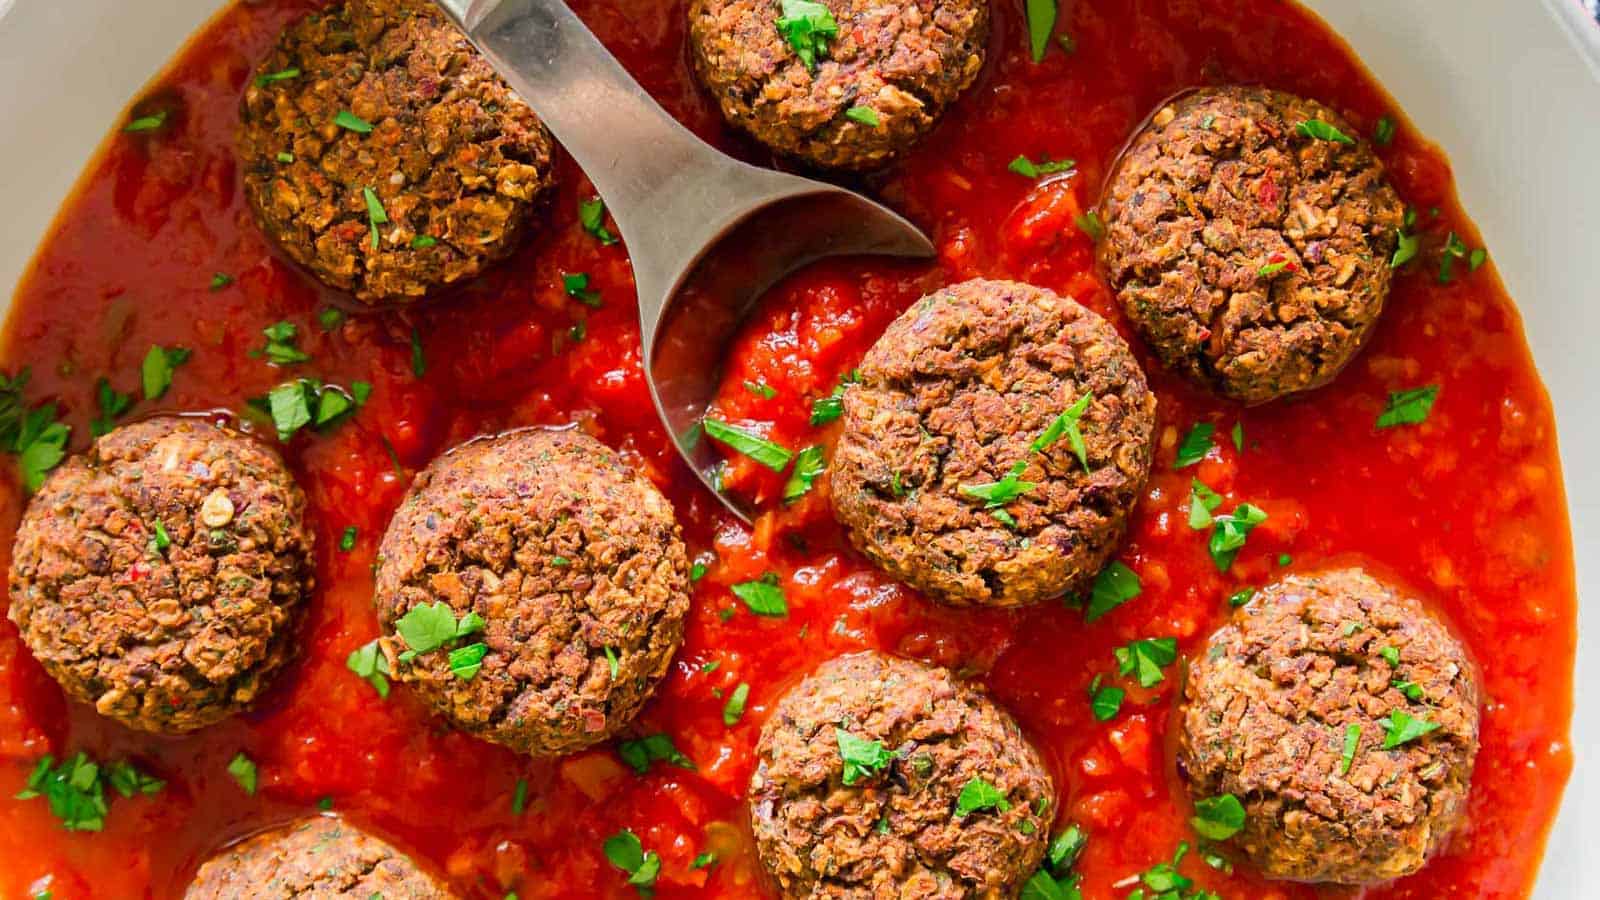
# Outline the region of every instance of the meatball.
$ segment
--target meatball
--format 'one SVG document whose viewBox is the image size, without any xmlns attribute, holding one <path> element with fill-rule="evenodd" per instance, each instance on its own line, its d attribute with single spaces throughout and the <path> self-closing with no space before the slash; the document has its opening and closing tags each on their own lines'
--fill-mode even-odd
<svg viewBox="0 0 1600 900">
<path fill-rule="evenodd" d="M 773 0 L 691 0 L 688 27 L 696 70 L 730 122 L 778 152 L 829 169 L 862 170 L 879 167 L 929 133 L 943 113 L 974 80 L 981 68 L 990 25 L 989 3 L 979 0 L 824 0 L 838 32 L 822 36 L 811 60 L 805 59 L 785 34 L 803 32 L 803 26 L 786 27 L 782 6 Z"/>
<path fill-rule="evenodd" d="M 1084 590 L 1115 551 L 1150 468 L 1156 402 L 1130 349 L 1107 321 L 1075 302 L 1039 288 L 1013 282 L 971 281 L 927 295 L 891 324 L 860 365 L 859 380 L 843 394 L 844 428 L 832 466 L 833 503 L 854 544 L 886 571 L 938 600 L 954 605 L 1017 606 Z"/>
<path fill-rule="evenodd" d="M 296 898 L 347 898 L 363 900 L 381 896 L 385 900 L 450 900 L 456 895 L 400 851 L 381 840 L 331 816 L 317 816 L 256 835 L 234 845 L 202 864 L 184 896 L 188 900 L 292 900 Z"/>
<path fill-rule="evenodd" d="M 682 638 L 689 601 L 688 558 L 672 508 L 659 491 L 600 443 L 578 432 L 529 430 L 469 443 L 436 460 L 417 480 L 388 527 L 380 548 L 375 595 L 387 659 L 400 679 L 411 683 L 432 708 L 462 730 L 522 752 L 549 756 L 576 751 L 612 737 L 634 718 L 668 668 Z M 419 641 L 416 631 L 431 618 L 458 622 L 456 633 Z"/>
<path fill-rule="evenodd" d="M 1234 794 L 1246 809 L 1245 825 L 1231 842 L 1267 876 L 1298 881 L 1369 884 L 1417 872 L 1463 817 L 1478 740 L 1479 690 L 1464 650 L 1448 631 L 1417 602 L 1356 569 L 1287 578 L 1263 590 L 1211 638 L 1203 656 L 1191 665 L 1181 717 L 1179 763 L 1197 799 Z"/>
<path fill-rule="evenodd" d="M 313 584 L 312 537 L 303 520 L 305 497 L 275 451 L 256 440 L 199 419 L 163 416 L 116 429 L 59 467 L 30 501 L 16 537 L 9 577 L 10 616 L 35 657 L 72 698 L 131 728 L 158 733 L 186 733 L 215 723 L 257 700 L 292 654 L 294 625 Z"/>
<path fill-rule="evenodd" d="M 291 259 L 326 284 L 373 305 L 401 303 L 465 281 L 512 253 L 529 229 L 536 206 L 553 184 L 552 141 L 535 115 L 427 0 L 348 0 L 343 4 L 310 14 L 289 27 L 245 90 L 238 146 L 246 195 L 264 232 Z"/>
<path fill-rule="evenodd" d="M 1384 307 L 1392 279 L 1391 261 L 1403 219 L 1403 203 L 1386 181 L 1383 167 L 1349 123 L 1315 101 L 1257 88 L 1227 87 L 1197 91 L 1160 109 L 1128 149 L 1110 181 L 1105 201 L 1106 237 L 1101 246 L 1102 262 L 1123 309 L 1163 364 L 1193 381 L 1244 404 L 1258 404 L 1328 384 L 1359 351 Z"/>
<path fill-rule="evenodd" d="M 1011 717 L 977 691 L 956 681 L 948 671 L 869 652 L 832 659 L 782 697 L 762 731 L 748 797 L 758 856 L 786 898 L 999 898 L 1013 896 L 1042 860 L 1053 815 L 1053 783 L 1040 758 Z"/>
</svg>

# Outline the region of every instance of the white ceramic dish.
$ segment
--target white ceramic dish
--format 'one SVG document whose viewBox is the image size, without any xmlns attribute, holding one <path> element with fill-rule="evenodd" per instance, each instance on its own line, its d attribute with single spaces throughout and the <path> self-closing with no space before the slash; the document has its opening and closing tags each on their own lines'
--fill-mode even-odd
<svg viewBox="0 0 1600 900">
<path fill-rule="evenodd" d="M 1348 40 L 1425 134 L 1447 149 L 1465 207 L 1480 228 L 1512 295 L 1517 299 L 1537 362 L 1557 411 L 1575 545 L 1580 595 L 1600 596 L 1600 468 L 1589 468 L 1600 456 L 1600 377 L 1592 367 L 1600 338 L 1600 33 L 1575 0 L 1310 0 L 1309 4 Z M 162 0 L 158 3 L 121 0 L 0 0 L 0 145 L 0 171 L 6 172 L 5 213 L 0 219 L 0 294 L 7 305 L 14 284 L 71 186 L 123 108 L 220 4 L 219 0 Z M 1549 848 L 1536 896 L 1545 899 L 1595 896 L 1586 856 L 1600 841 L 1600 785 L 1586 758 L 1600 743 L 1600 698 L 1582 688 L 1600 668 L 1600 612 L 1581 612 L 1573 738 L 1578 760 Z"/>
</svg>

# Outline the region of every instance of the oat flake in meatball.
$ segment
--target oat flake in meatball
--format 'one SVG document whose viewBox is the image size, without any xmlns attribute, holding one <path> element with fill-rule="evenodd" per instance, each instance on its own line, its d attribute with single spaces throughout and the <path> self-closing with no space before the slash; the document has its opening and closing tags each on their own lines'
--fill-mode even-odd
<svg viewBox="0 0 1600 900">
<path fill-rule="evenodd" d="M 325 283 L 371 305 L 401 303 L 468 280 L 515 250 L 528 230 L 537 204 L 553 185 L 552 141 L 534 114 L 427 0 L 351 0 L 308 15 L 288 28 L 246 88 L 238 146 L 246 195 L 265 233 L 294 261 Z"/>
<path fill-rule="evenodd" d="M 980 692 L 958 682 L 946 670 L 872 653 L 862 653 L 829 660 L 781 699 L 761 733 L 748 797 L 758 856 L 785 898 L 1010 898 L 1037 869 L 1047 846 L 1054 794 L 1050 776 L 1013 719 Z M 974 796 L 974 782 L 993 788 L 1003 802 L 962 806 L 963 793 Z M 854 759 L 877 758 L 866 770 L 846 769 L 846 748 Z"/>
<path fill-rule="evenodd" d="M 1384 307 L 1392 279 L 1391 263 L 1404 206 L 1386 180 L 1382 165 L 1348 122 L 1317 102 L 1259 88 L 1227 87 L 1196 91 L 1160 109 L 1133 142 L 1109 182 L 1105 200 L 1106 236 L 1101 246 L 1102 262 L 1124 310 L 1163 364 L 1199 384 L 1245 404 L 1258 404 L 1325 385 L 1358 353 Z M 1313 135 L 1328 126 L 1349 142 L 1307 135 L 1301 125 L 1310 122 Z"/>
<path fill-rule="evenodd" d="M 375 598 L 391 668 L 455 727 L 522 752 L 545 756 L 573 752 L 610 738 L 634 718 L 666 671 L 682 639 L 689 598 L 687 554 L 671 506 L 660 492 L 601 443 L 578 432 L 529 430 L 464 444 L 437 460 L 420 475 L 391 522 L 380 547 Z M 397 623 L 417 607 L 444 603 L 459 622 L 475 613 L 483 627 L 406 661 L 400 655 L 413 647 Z M 462 654 L 475 656 L 481 644 L 481 667 L 463 678 Z"/>
<path fill-rule="evenodd" d="M 881 166 L 922 138 L 981 70 L 990 25 L 989 0 L 823 0 L 839 29 L 808 67 L 778 24 L 784 12 L 778 0 L 692 0 L 689 10 L 690 41 L 697 73 L 720 105 L 727 120 L 778 152 L 827 168 L 861 170 Z"/>
<path fill-rule="evenodd" d="M 1245 828 L 1229 842 L 1269 877 L 1299 881 L 1371 885 L 1418 871 L 1464 816 L 1479 731 L 1479 689 L 1462 645 L 1421 604 L 1355 568 L 1287 578 L 1264 589 L 1214 636 L 1189 672 L 1181 721 L 1179 761 L 1197 799 L 1233 793 L 1247 810 Z M 1393 738 L 1412 737 L 1385 750 L 1386 738 L 1409 719 L 1416 723 Z"/>
<path fill-rule="evenodd" d="M 332 816 L 318 816 L 258 834 L 232 846 L 202 864 L 184 896 L 186 900 L 296 900 L 300 898 L 327 900 L 452 900 L 455 895 L 407 856 L 387 843 Z"/>
<path fill-rule="evenodd" d="M 935 292 L 912 305 L 868 352 L 843 399 L 843 432 L 831 467 L 834 509 L 857 547 L 887 572 L 934 598 L 953 605 L 1018 606 L 1085 590 L 1112 555 L 1125 532 L 1126 520 L 1149 473 L 1156 402 L 1128 346 L 1104 319 L 1079 304 L 1043 289 L 1013 282 L 971 281 Z M 1080 460 L 1070 433 L 1052 425 L 1086 402 L 1076 422 L 1086 455 Z"/>
<path fill-rule="evenodd" d="M 258 441 L 196 418 L 162 417 L 120 427 L 59 467 L 31 500 L 18 530 L 10 573 L 10 616 L 33 654 L 72 698 L 129 727 L 156 733 L 185 733 L 217 722 L 255 701 L 290 657 L 296 615 L 312 589 L 311 536 L 303 520 L 305 498 L 276 452 Z"/>
</svg>

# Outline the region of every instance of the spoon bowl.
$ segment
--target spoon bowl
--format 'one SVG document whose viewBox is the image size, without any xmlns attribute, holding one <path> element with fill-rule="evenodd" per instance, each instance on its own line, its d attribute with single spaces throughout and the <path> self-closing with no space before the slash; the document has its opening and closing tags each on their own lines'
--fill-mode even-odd
<svg viewBox="0 0 1600 900">
<path fill-rule="evenodd" d="M 923 232 L 895 212 L 861 195 L 826 183 L 750 165 L 717 151 L 683 127 L 654 102 L 561 0 L 435 0 L 542 120 L 590 178 L 626 242 L 637 288 L 646 377 L 659 414 L 682 456 L 731 512 L 748 523 L 754 514 L 747 504 L 722 492 L 714 476 L 718 460 L 699 428 L 720 381 L 725 349 L 761 295 L 793 271 L 825 257 L 871 255 L 930 257 L 935 250 Z"/>
</svg>

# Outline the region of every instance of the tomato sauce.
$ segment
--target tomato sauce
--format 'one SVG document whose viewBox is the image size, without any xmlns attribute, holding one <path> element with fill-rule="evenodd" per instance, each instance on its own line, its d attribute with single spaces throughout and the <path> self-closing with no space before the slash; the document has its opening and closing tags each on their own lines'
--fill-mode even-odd
<svg viewBox="0 0 1600 900">
<path fill-rule="evenodd" d="M 1109 724 L 1092 718 L 1086 689 L 1096 674 L 1114 675 L 1113 648 L 1134 638 L 1174 636 L 1187 654 L 1227 617 L 1226 596 L 1291 571 L 1356 560 L 1415 587 L 1451 621 L 1480 665 L 1486 706 L 1468 819 L 1447 850 L 1417 876 L 1364 892 L 1367 897 L 1520 896 L 1529 892 L 1568 772 L 1576 591 L 1553 417 L 1509 299 L 1489 265 L 1439 284 L 1439 251 L 1451 230 L 1477 248 L 1442 153 L 1415 133 L 1345 46 L 1310 15 L 1281 0 L 1080 0 L 1063 4 L 1060 29 L 1076 46 L 1031 62 L 1020 0 L 1002 1 L 982 80 L 912 157 L 863 184 L 931 232 L 940 252 L 930 264 L 851 260 L 823 263 L 779 285 L 738 339 L 717 412 L 792 448 L 832 444 L 837 426 L 809 426 L 810 402 L 829 393 L 891 319 L 927 289 L 977 276 L 1017 278 L 1072 295 L 1127 330 L 1073 218 L 1091 206 L 1120 145 L 1162 98 L 1194 85 L 1253 81 L 1323 99 L 1369 135 L 1383 115 L 1401 124 L 1382 156 L 1402 197 L 1418 210 L 1423 256 L 1400 274 L 1373 342 L 1333 386 L 1297 400 L 1243 411 L 1192 390 L 1139 351 L 1161 402 L 1156 468 L 1119 557 L 1141 577 L 1143 594 L 1091 626 L 1065 605 L 1010 612 L 952 611 L 929 604 L 849 551 L 829 512 L 827 477 L 796 504 L 781 505 L 782 478 L 734 457 L 725 483 L 760 498 L 764 512 L 752 530 L 728 517 L 678 460 L 655 417 L 642 376 L 632 279 L 623 247 L 603 247 L 580 228 L 576 206 L 593 192 L 571 160 L 560 161 L 561 191 L 539 236 L 511 262 L 447 302 L 318 326 L 330 297 L 272 253 L 243 203 L 232 149 L 239 98 L 257 60 L 311 0 L 259 0 L 226 8 L 137 102 L 134 112 L 170 111 L 157 132 L 113 135 L 89 168 L 19 288 L 4 341 L 4 369 L 31 368 L 28 402 L 56 401 L 80 451 L 87 443 L 98 378 L 136 393 L 140 361 L 152 343 L 193 349 L 166 396 L 132 411 L 233 410 L 294 376 L 374 383 L 373 400 L 345 425 L 295 437 L 285 451 L 310 500 L 318 576 L 299 660 L 254 711 L 184 739 L 133 734 L 66 702 L 5 621 L 0 627 L 0 897 L 176 897 L 202 858 L 239 836 L 325 805 L 413 850 L 473 897 L 634 896 L 600 845 L 625 826 L 662 857 L 659 896 L 760 896 L 763 886 L 740 805 L 760 724 L 781 692 L 824 658 L 871 647 L 943 664 L 986 685 L 1044 751 L 1060 791 L 1058 829 L 1076 821 L 1092 834 L 1079 866 L 1086 897 L 1125 897 L 1120 883 L 1195 840 L 1167 748 L 1178 667 L 1151 690 L 1118 678 L 1130 698 Z M 559 760 L 530 760 L 447 730 L 400 686 L 385 701 L 345 667 L 346 656 L 378 633 L 370 598 L 375 547 L 412 474 L 435 455 L 468 437 L 513 426 L 574 422 L 619 449 L 670 495 L 706 576 L 698 583 L 685 646 L 636 732 L 667 733 L 696 766 L 633 774 L 609 747 Z M 725 127 L 686 65 L 682 0 L 578 0 L 572 4 L 654 96 L 707 141 L 757 162 L 771 161 Z M 14 800 L 38 757 L 84 751 L 103 761 L 127 758 L 168 783 L 155 797 L 114 798 L 102 833 L 65 832 L 42 799 Z M 1185 516 L 1192 477 L 1269 513 L 1228 575 L 1220 575 Z M 1215 871 L 1191 853 L 1181 871 L 1226 898 L 1357 896 Z M 1443 386 L 1425 425 L 1380 431 L 1373 424 L 1391 390 Z M 781 580 L 791 612 L 783 619 L 752 617 L 728 586 L 772 572 Z M 280 370 L 249 354 L 275 321 L 295 322 L 311 362 Z M 1039 184 L 1006 170 L 1017 154 L 1077 159 L 1076 174 Z M 1217 425 L 1216 445 L 1197 467 L 1173 470 L 1177 442 L 1200 421 Z M 6 554 L 25 500 L 10 467 L 0 499 L 0 554 Z M 587 272 L 604 305 L 592 311 L 563 293 L 561 274 Z M 249 797 L 226 771 L 239 751 L 258 763 L 260 790 Z M 743 719 L 724 725 L 724 699 L 741 682 L 751 686 Z M 518 779 L 528 782 L 526 810 L 512 811 Z M 413 335 L 423 347 L 424 375 L 413 369 Z M 359 531 L 353 551 L 337 548 L 350 525 Z M 691 868 L 710 849 L 718 865 Z"/>
</svg>

